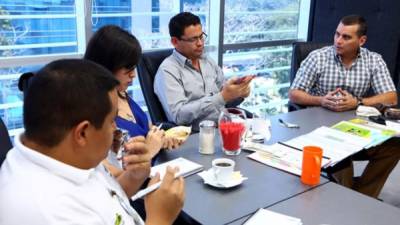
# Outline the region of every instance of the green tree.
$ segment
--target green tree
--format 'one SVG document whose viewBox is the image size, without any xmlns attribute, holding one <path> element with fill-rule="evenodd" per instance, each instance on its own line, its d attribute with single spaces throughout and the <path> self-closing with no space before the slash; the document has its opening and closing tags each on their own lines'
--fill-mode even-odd
<svg viewBox="0 0 400 225">
<path fill-rule="evenodd" d="M 0 20 L 0 45 L 2 46 L 9 45 L 13 44 L 11 39 L 7 37 L 7 32 L 13 31 L 13 27 L 10 20 L 6 19 L 2 19 L 4 20 Z M 1 51 L 0 52 L 0 56 L 4 57 L 9 56 L 13 53 L 9 50 L 3 50 Z M 4 9 L 0 5 L 0 15 L 9 15 L 9 13 Z"/>
</svg>

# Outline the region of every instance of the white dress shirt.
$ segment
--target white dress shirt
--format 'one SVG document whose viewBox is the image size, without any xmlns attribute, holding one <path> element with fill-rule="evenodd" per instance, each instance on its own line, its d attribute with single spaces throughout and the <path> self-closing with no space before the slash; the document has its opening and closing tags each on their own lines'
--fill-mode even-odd
<svg viewBox="0 0 400 225">
<path fill-rule="evenodd" d="M 15 139 L 15 147 L 8 154 L 0 170 L 0 223 L 9 225 L 18 224 L 83 224 L 87 225 L 96 224 L 107 224 L 111 225 L 118 224 L 144 224 L 141 218 L 130 206 L 126 195 L 119 184 L 106 170 L 104 166 L 100 164 L 95 168 L 87 170 L 81 169 L 68 165 L 28 148 L 22 144 L 19 135 Z"/>
</svg>

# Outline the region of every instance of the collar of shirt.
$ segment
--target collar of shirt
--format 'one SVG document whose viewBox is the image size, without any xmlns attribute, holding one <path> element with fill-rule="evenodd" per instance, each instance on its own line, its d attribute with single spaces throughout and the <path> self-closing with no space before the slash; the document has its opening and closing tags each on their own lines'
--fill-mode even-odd
<svg viewBox="0 0 400 225">
<path fill-rule="evenodd" d="M 338 55 L 334 46 L 334 44 L 331 48 L 335 59 L 336 61 L 341 63 L 342 65 L 342 60 L 340 56 Z M 365 51 L 363 51 L 363 48 L 359 47 L 356 59 L 352 64 L 353 65 L 355 64 L 358 59 L 362 57 L 362 54 L 365 54 Z"/>
<path fill-rule="evenodd" d="M 186 65 L 190 65 L 190 67 L 194 67 L 192 65 L 192 61 L 180 53 L 175 49 L 174 48 L 172 55 L 173 53 L 173 55 L 176 59 L 178 62 L 180 66 L 184 67 Z M 204 53 L 203 54 L 200 58 L 201 59 L 203 59 L 207 56 Z"/>
<path fill-rule="evenodd" d="M 77 184 L 81 184 L 90 178 L 91 175 L 95 173 L 95 169 L 94 168 L 86 170 L 77 168 L 56 160 L 37 151 L 29 148 L 24 145 L 21 141 L 21 136 L 24 134 L 20 134 L 15 136 L 14 141 L 16 147 L 16 151 L 25 158 L 35 164 L 57 175 Z"/>
</svg>

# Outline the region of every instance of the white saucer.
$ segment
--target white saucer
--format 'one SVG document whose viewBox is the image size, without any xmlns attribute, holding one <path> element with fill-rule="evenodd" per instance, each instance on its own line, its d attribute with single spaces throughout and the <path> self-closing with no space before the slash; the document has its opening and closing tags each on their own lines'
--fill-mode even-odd
<svg viewBox="0 0 400 225">
<path fill-rule="evenodd" d="M 236 174 L 231 180 L 222 182 L 218 182 L 215 178 L 214 173 L 213 175 L 212 169 L 210 169 L 197 174 L 204 180 L 204 183 L 217 188 L 229 188 L 234 187 L 240 185 L 243 181 L 247 179 L 247 177 L 243 177 L 240 173 L 239 171 L 235 171 Z"/>
</svg>

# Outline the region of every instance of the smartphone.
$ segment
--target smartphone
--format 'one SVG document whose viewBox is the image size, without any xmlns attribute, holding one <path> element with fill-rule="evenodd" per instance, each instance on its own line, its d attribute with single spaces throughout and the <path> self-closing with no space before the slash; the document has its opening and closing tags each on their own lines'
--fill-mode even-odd
<svg viewBox="0 0 400 225">
<path fill-rule="evenodd" d="M 384 125 L 386 125 L 386 121 L 384 117 L 380 115 L 381 116 L 370 116 L 368 117 L 370 121 L 371 120 L 373 122 Z"/>
<path fill-rule="evenodd" d="M 242 77 L 241 77 L 237 79 L 234 83 L 235 84 L 240 84 L 244 82 L 247 78 L 247 77 L 251 77 L 252 80 L 255 76 L 256 78 L 256 75 L 247 75 Z"/>
</svg>

